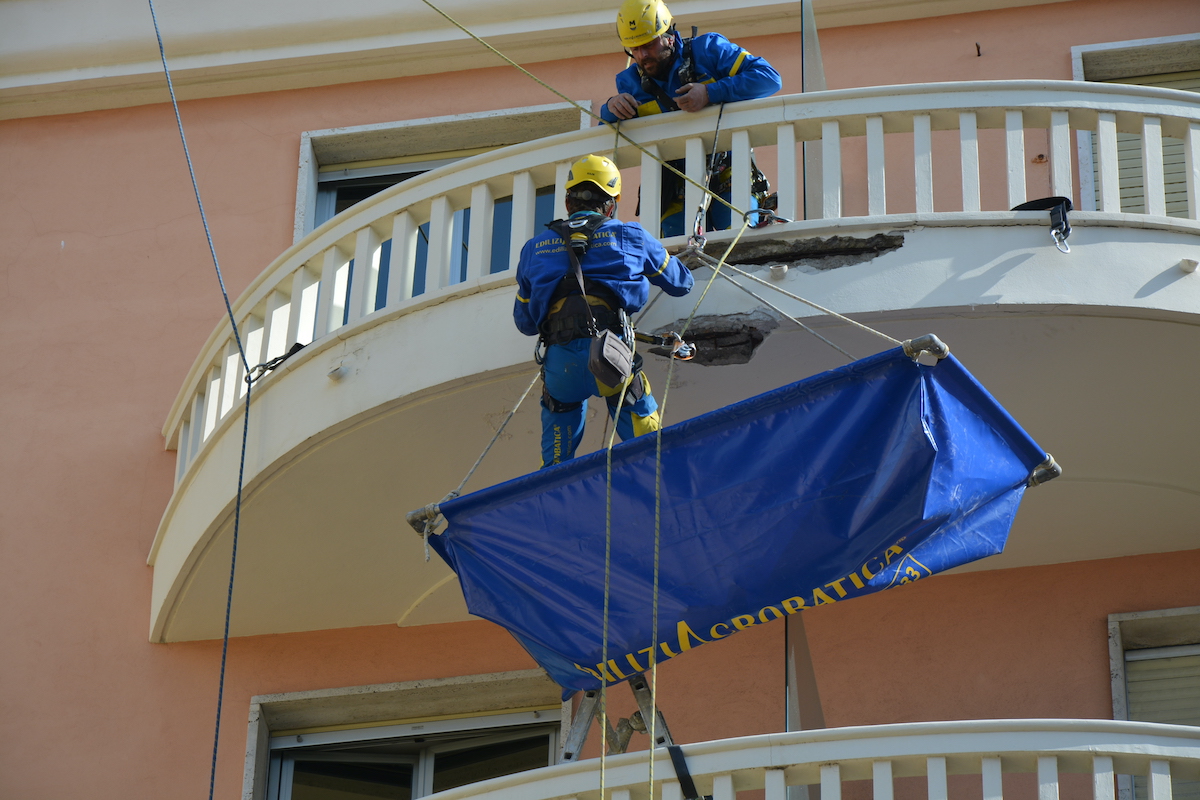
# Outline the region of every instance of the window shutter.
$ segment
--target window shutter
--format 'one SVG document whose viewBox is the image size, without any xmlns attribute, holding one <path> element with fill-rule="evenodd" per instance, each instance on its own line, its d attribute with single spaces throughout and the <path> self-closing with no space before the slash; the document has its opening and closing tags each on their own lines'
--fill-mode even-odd
<svg viewBox="0 0 1200 800">
<path fill-rule="evenodd" d="M 1121 210 L 1126 213 L 1145 213 L 1145 204 L 1141 146 L 1142 138 L 1139 134 L 1118 133 L 1118 161 Z M 1184 144 L 1182 140 L 1163 136 L 1164 179 L 1166 192 L 1166 210 L 1168 216 L 1187 218 L 1186 194 L 1186 178 L 1184 170 Z M 1119 79 L 1105 82 L 1158 87 L 1200 92 L 1200 70 Z M 1093 135 L 1093 169 L 1098 187 L 1098 159 L 1095 140 Z"/>
</svg>

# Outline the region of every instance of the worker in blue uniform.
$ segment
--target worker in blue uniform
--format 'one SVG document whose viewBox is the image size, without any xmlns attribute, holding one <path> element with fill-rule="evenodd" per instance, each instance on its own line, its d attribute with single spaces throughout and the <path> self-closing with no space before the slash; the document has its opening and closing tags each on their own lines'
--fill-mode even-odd
<svg viewBox="0 0 1200 800">
<path fill-rule="evenodd" d="M 634 63 L 616 76 L 617 93 L 600 108 L 601 117 L 610 122 L 678 110 L 696 113 L 709 105 L 765 97 L 781 90 L 781 75 L 763 58 L 757 57 L 717 33 L 707 33 L 684 41 L 676 31 L 670 11 L 661 0 L 624 0 L 617 17 L 618 34 L 628 56 Z M 662 184 L 662 236 L 683 234 L 685 220 L 683 207 L 684 181 L 664 168 Z M 718 155 L 709 188 L 727 200 L 730 194 L 730 161 L 727 152 Z M 707 223 L 710 229 L 730 228 L 730 210 L 720 202 L 711 204 Z M 753 194 L 766 196 L 766 179 L 755 169 Z M 668 162 L 682 172 L 684 160 Z"/>
<path fill-rule="evenodd" d="M 568 220 L 557 220 L 523 246 L 518 264 L 514 320 L 521 333 L 540 336 L 543 344 L 542 449 L 543 468 L 573 458 L 583 436 L 587 399 L 593 396 L 604 397 L 622 440 L 660 428 L 659 410 L 637 355 L 630 377 L 618 386 L 604 385 L 589 372 L 589 352 L 594 332 L 607 329 L 626 336 L 626 316 L 640 310 L 647 302 L 651 283 L 673 296 L 684 296 L 694 285 L 690 271 L 637 223 L 623 223 L 614 218 L 621 190 L 621 174 L 611 160 L 591 154 L 572 165 L 565 185 Z M 582 276 L 582 291 L 568 252 L 567 226 L 573 229 Z M 626 397 L 618 413 L 622 389 Z"/>
</svg>

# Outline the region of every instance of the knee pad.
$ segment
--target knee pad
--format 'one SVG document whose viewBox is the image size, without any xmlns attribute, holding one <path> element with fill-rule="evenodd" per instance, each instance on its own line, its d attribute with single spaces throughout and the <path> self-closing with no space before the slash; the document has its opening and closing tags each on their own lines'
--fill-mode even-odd
<svg viewBox="0 0 1200 800">
<path fill-rule="evenodd" d="M 541 405 L 552 413 L 567 413 L 576 411 L 582 407 L 583 403 L 579 402 L 568 403 L 557 400 L 551 396 L 543 385 Z"/>
</svg>

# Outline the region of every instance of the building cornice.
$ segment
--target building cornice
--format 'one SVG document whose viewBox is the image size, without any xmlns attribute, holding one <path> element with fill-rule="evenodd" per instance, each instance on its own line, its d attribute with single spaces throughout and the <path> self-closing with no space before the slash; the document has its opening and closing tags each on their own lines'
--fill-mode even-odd
<svg viewBox="0 0 1200 800">
<path fill-rule="evenodd" d="M 202 4 L 161 0 L 155 5 L 177 94 L 182 99 L 229 96 L 501 66 L 501 61 L 418 0 L 348 0 L 336 4 L 306 0 L 285 3 L 280 0 L 212 0 Z M 83 0 L 8 0 L 0 5 L 0 30 L 5 41 L 0 49 L 0 119 L 61 114 L 165 102 L 168 97 L 148 6 L 135 0 L 99 5 Z M 524 0 L 442 0 L 443 9 L 514 60 L 526 64 L 617 52 L 612 26 L 617 1 L 562 0 L 550 6 L 530 4 Z M 734 39 L 799 31 L 800 3 L 795 0 L 677 0 L 671 8 L 680 24 L 720 31 Z M 815 0 L 818 29 L 1064 1 L 1041 0 Z"/>
</svg>

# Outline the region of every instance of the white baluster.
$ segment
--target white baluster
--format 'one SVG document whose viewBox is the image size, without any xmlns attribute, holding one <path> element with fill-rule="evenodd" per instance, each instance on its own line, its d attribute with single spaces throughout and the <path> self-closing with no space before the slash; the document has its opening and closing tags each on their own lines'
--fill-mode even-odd
<svg viewBox="0 0 1200 800">
<path fill-rule="evenodd" d="M 208 370 L 205 391 L 205 403 L 202 439 L 207 440 L 215 428 L 218 416 L 221 381 L 220 368 L 214 365 Z"/>
<path fill-rule="evenodd" d="M 1148 776 L 1149 782 L 1147 800 L 1172 800 L 1172 789 L 1169 762 L 1164 760 L 1151 760 Z"/>
<path fill-rule="evenodd" d="M 822 201 L 821 218 L 830 219 L 840 218 L 842 214 L 842 183 L 840 126 L 838 120 L 829 120 L 822 123 Z"/>
<path fill-rule="evenodd" d="M 204 432 L 205 399 L 203 378 L 196 390 L 192 403 L 192 408 L 190 420 L 191 424 L 191 439 L 188 450 L 189 456 L 189 464 L 193 462 L 205 437 Z"/>
<path fill-rule="evenodd" d="M 488 184 L 482 183 L 473 187 L 471 198 L 470 230 L 468 243 L 467 280 L 480 278 L 489 274 L 491 269 L 494 204 L 494 197 Z"/>
<path fill-rule="evenodd" d="M 1067 111 L 1057 110 L 1051 112 L 1050 143 L 1051 178 L 1051 195 L 1071 198 L 1073 194 L 1069 116 Z"/>
<path fill-rule="evenodd" d="M 962 204 L 964 212 L 977 212 L 981 210 L 977 118 L 975 112 L 960 112 L 959 118 L 962 185 Z"/>
<path fill-rule="evenodd" d="M 661 236 L 661 202 L 662 168 L 656 159 L 659 155 L 658 145 L 648 145 L 641 159 L 641 186 L 639 219 L 642 226 L 656 239 Z"/>
<path fill-rule="evenodd" d="M 661 800 L 684 800 L 681 786 L 677 780 L 663 780 L 661 784 Z"/>
<path fill-rule="evenodd" d="M 1114 769 L 1113 760 L 1111 756 L 1093 756 L 1093 800 L 1115 800 Z"/>
<path fill-rule="evenodd" d="M 997 757 L 984 757 L 982 761 L 981 769 L 982 787 L 982 800 L 1002 800 L 1003 796 L 1002 767 L 1001 759 Z"/>
<path fill-rule="evenodd" d="M 713 800 L 735 800 L 735 796 L 731 774 L 719 774 L 713 776 L 713 792 L 712 796 Z"/>
<path fill-rule="evenodd" d="M 751 207 L 751 153 L 749 132 L 744 130 L 737 130 L 732 133 L 731 150 L 731 202 L 734 207 L 743 211 L 749 211 Z M 740 230 L 743 220 L 737 218 L 737 214 L 731 214 L 731 225 L 734 230 Z"/>
<path fill-rule="evenodd" d="M 1143 118 L 1142 140 L 1143 187 L 1145 202 L 1145 213 L 1151 215 L 1166 216 L 1165 193 L 1161 128 L 1161 118 L 1148 116 Z"/>
<path fill-rule="evenodd" d="M 612 789 L 609 796 L 611 800 L 630 800 L 630 791 L 626 788 L 622 788 L 620 789 Z"/>
<path fill-rule="evenodd" d="M 314 331 L 318 278 L 306 265 L 302 265 L 292 276 L 290 293 L 291 303 L 286 340 L 289 344 L 295 342 L 306 344 L 312 341 Z M 253 367 L 255 362 L 250 362 Z"/>
<path fill-rule="evenodd" d="M 1098 116 L 1097 128 L 1098 192 L 1100 196 L 1100 212 L 1120 212 L 1121 208 L 1120 195 L 1115 112 L 1100 112 Z"/>
<path fill-rule="evenodd" d="M 565 202 L 566 194 L 566 189 L 565 185 L 570 172 L 571 162 L 559 163 L 556 167 L 554 217 L 557 219 L 565 218 L 567 214 Z"/>
<path fill-rule="evenodd" d="M 348 300 L 349 309 L 348 322 L 353 322 L 373 312 L 376 299 L 376 291 L 378 286 L 380 237 L 373 227 L 369 225 L 356 232 L 353 275 Z"/>
<path fill-rule="evenodd" d="M 875 761 L 872 766 L 873 776 L 873 800 L 893 800 L 894 795 L 892 763 L 888 761 Z"/>
<path fill-rule="evenodd" d="M 390 250 L 389 274 L 386 306 L 391 307 L 412 297 L 416 257 L 416 249 L 419 227 L 411 213 L 406 210 L 394 215 L 392 222 L 392 242 Z"/>
<path fill-rule="evenodd" d="M 188 421 L 184 420 L 180 422 L 178 431 L 177 450 L 177 459 L 175 480 L 175 484 L 178 485 L 184 474 L 189 461 L 189 451 L 191 443 L 190 437 L 191 427 Z"/>
<path fill-rule="evenodd" d="M 458 261 L 451 252 L 453 237 L 453 212 L 448 197 L 443 195 L 433 198 L 429 226 L 429 241 L 427 253 L 426 282 L 426 291 L 447 287 L 453 283 L 453 276 L 457 271 L 453 267 Z"/>
<path fill-rule="evenodd" d="M 1186 130 L 1184 142 L 1187 206 L 1188 219 L 1200 220 L 1200 122 L 1189 122 Z"/>
<path fill-rule="evenodd" d="M 931 119 L 929 114 L 917 114 L 913 116 L 914 140 L 915 203 L 917 213 L 932 213 L 934 209 L 933 200 L 932 151 Z"/>
<path fill-rule="evenodd" d="M 341 326 L 344 308 L 344 283 L 340 292 L 337 287 L 338 277 L 348 260 L 344 252 L 337 245 L 333 245 L 323 254 L 316 328 L 316 338 L 322 337 Z"/>
<path fill-rule="evenodd" d="M 265 360 L 262 356 L 265 326 L 264 321 L 256 316 L 251 316 L 244 321 L 242 328 L 244 340 L 243 344 L 246 352 L 246 361 L 252 369 L 258 364 Z M 243 379 L 238 388 L 238 398 L 244 397 L 248 388 L 247 384 Z"/>
<path fill-rule="evenodd" d="M 777 181 L 777 213 L 785 219 L 794 220 L 800 217 L 798 198 L 797 150 L 794 125 L 790 124 L 777 125 L 777 164 L 778 168 Z"/>
<path fill-rule="evenodd" d="M 841 800 L 841 789 L 840 766 L 836 763 L 832 764 L 823 764 L 820 768 L 820 778 L 821 800 Z"/>
<path fill-rule="evenodd" d="M 707 163 L 703 142 L 699 137 L 686 140 L 685 151 L 686 162 L 685 173 L 691 180 L 685 184 L 683 216 L 683 230 L 685 235 L 692 235 L 696 215 L 703 193 L 699 187 L 704 185 L 704 175 L 706 171 Z M 709 207 L 718 202 L 713 200 Z M 702 221 L 705 227 L 707 221 Z"/>
<path fill-rule="evenodd" d="M 764 800 L 787 800 L 787 791 L 785 770 L 781 769 L 766 769 L 764 773 Z"/>
<path fill-rule="evenodd" d="M 222 386 L 221 405 L 219 417 L 223 418 L 229 413 L 240 394 L 237 387 L 245 382 L 242 378 L 244 373 L 240 355 L 235 341 L 231 339 L 226 345 L 222 368 Z"/>
<path fill-rule="evenodd" d="M 868 197 L 868 214 L 874 216 L 886 214 L 886 181 L 883 117 L 877 115 L 866 117 L 867 173 Z"/>
<path fill-rule="evenodd" d="M 1059 784 L 1057 758 L 1053 756 L 1039 756 L 1037 763 L 1038 800 L 1059 800 Z"/>
<path fill-rule="evenodd" d="M 948 800 L 947 766 L 945 757 L 929 757 L 926 764 L 927 772 L 927 800 Z"/>
<path fill-rule="evenodd" d="M 1005 114 L 1006 136 L 1006 154 L 1008 197 L 1008 207 L 1011 208 L 1026 202 L 1026 188 L 1024 154 L 1024 134 L 1023 113 L 1019 110 L 1007 110 Z"/>
<path fill-rule="evenodd" d="M 264 337 L 264 351 L 261 358 L 265 361 L 283 354 L 288 348 L 286 338 L 289 322 L 289 305 L 288 298 L 281 292 L 277 290 L 272 292 L 267 298 L 264 319 L 265 326 Z M 338 319 L 339 324 L 341 320 L 340 313 Z"/>
<path fill-rule="evenodd" d="M 534 236 L 536 220 L 536 189 L 530 172 L 517 172 L 513 177 L 512 206 L 512 225 L 511 229 L 509 269 L 515 269 L 518 263 L 521 250 L 526 242 Z"/>
</svg>

